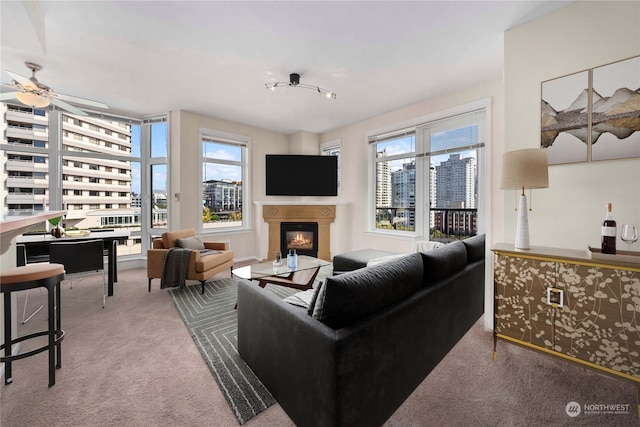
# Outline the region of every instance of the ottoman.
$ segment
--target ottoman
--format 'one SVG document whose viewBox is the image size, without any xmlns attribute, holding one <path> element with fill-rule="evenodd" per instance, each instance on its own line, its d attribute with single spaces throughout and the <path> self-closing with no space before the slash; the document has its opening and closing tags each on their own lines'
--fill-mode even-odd
<svg viewBox="0 0 640 427">
<path fill-rule="evenodd" d="M 335 275 L 350 271 L 356 270 L 365 267 L 369 261 L 375 258 L 390 256 L 399 254 L 383 250 L 369 249 L 364 249 L 333 256 L 333 274 Z"/>
</svg>

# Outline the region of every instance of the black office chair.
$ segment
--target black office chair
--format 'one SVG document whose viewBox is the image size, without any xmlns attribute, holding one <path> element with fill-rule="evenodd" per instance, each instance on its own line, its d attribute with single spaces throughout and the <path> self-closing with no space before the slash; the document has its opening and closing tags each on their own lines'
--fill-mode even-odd
<svg viewBox="0 0 640 427">
<path fill-rule="evenodd" d="M 94 272 L 102 271 L 103 289 L 103 308 L 105 308 L 107 292 L 107 284 L 105 278 L 105 274 L 103 250 L 103 244 L 102 240 L 89 240 L 85 241 L 57 242 L 51 243 L 49 249 L 50 262 L 64 265 L 66 277 L 71 280 L 74 276 L 84 275 Z"/>
</svg>

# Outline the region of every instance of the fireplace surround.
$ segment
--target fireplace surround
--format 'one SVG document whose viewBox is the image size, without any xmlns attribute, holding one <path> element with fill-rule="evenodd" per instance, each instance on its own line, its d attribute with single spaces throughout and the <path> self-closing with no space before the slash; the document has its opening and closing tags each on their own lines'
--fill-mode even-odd
<svg viewBox="0 0 640 427">
<path fill-rule="evenodd" d="M 268 259 L 273 259 L 276 252 L 282 252 L 284 257 L 287 253 L 282 250 L 281 237 L 281 223 L 317 223 L 317 258 L 329 261 L 331 260 L 330 245 L 330 225 L 334 222 L 336 214 L 336 205 L 319 205 L 263 205 L 262 215 L 264 220 L 268 225 L 269 233 L 268 242 Z"/>
</svg>

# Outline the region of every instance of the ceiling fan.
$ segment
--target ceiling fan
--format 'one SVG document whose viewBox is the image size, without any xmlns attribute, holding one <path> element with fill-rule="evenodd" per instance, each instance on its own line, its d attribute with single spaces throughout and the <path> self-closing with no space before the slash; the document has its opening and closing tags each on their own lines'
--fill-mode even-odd
<svg viewBox="0 0 640 427">
<path fill-rule="evenodd" d="M 32 71 L 32 77 L 28 78 L 7 70 L 4 71 L 14 80 L 12 84 L 1 83 L 2 85 L 15 90 L 13 91 L 0 94 L 0 101 L 4 102 L 10 100 L 16 99 L 23 104 L 36 108 L 43 108 L 52 104 L 72 114 L 85 116 L 89 114 L 70 104 L 71 103 L 89 107 L 108 109 L 107 105 L 100 102 L 54 92 L 51 88 L 37 80 L 35 76 L 36 72 L 42 70 L 41 66 L 37 64 L 29 62 L 25 62 L 26 67 Z"/>
</svg>

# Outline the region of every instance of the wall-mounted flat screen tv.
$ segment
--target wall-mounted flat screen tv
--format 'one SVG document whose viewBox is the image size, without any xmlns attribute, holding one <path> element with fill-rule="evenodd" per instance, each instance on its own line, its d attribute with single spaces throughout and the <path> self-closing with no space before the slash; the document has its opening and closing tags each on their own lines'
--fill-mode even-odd
<svg viewBox="0 0 640 427">
<path fill-rule="evenodd" d="M 334 156 L 308 155 L 268 155 L 266 157 L 266 195 L 295 196 L 338 196 L 338 158 Z"/>
</svg>

